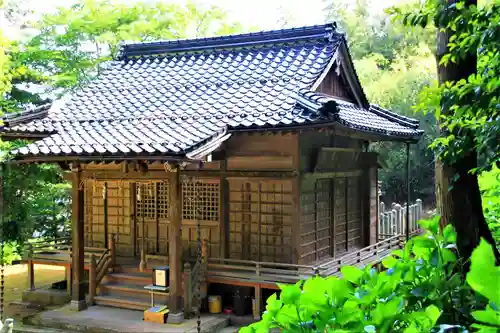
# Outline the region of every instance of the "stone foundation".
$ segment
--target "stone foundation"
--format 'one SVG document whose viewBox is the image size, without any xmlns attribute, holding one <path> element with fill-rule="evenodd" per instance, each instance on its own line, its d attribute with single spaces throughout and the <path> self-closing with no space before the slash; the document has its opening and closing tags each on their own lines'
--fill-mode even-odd
<svg viewBox="0 0 500 333">
<path fill-rule="evenodd" d="M 22 295 L 22 299 L 23 303 L 33 304 L 45 307 L 49 306 L 62 305 L 69 303 L 71 300 L 71 296 L 66 292 L 68 291 L 49 289 L 37 289 L 33 290 L 28 290 L 24 291 Z"/>
</svg>

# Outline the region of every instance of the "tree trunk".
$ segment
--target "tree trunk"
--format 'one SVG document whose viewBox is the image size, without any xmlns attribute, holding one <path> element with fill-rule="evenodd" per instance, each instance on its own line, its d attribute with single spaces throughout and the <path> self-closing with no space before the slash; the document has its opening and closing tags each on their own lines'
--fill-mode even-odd
<svg viewBox="0 0 500 333">
<path fill-rule="evenodd" d="M 473 149 L 451 163 L 440 161 L 436 162 L 436 193 L 438 210 L 441 215 L 441 227 L 451 223 L 455 227 L 457 234 L 457 245 L 460 255 L 465 259 L 470 258 L 472 252 L 479 243 L 482 237 L 493 245 L 497 262 L 500 261 L 500 255 L 494 241 L 483 214 L 480 190 L 476 174 L 469 174 L 470 170 L 477 167 L 477 151 Z M 437 46 L 438 74 L 439 83 L 442 84 L 447 81 L 456 81 L 467 78 L 472 74 L 476 73 L 477 59 L 476 53 L 472 53 L 454 63 L 445 65 L 438 65 L 443 55 L 447 53 L 447 47 L 451 32 L 447 29 L 443 31 L 438 31 Z M 445 7 L 459 1 L 455 0 L 441 0 L 441 5 Z M 466 6 L 477 5 L 477 0 L 465 0 Z M 448 115 L 451 111 L 442 105 L 442 114 Z M 447 136 L 448 131 L 442 131 L 442 136 Z"/>
</svg>

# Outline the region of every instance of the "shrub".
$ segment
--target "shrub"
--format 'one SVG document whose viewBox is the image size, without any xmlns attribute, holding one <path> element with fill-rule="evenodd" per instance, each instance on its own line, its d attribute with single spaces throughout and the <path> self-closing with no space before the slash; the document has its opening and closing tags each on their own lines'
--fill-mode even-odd
<svg viewBox="0 0 500 333">
<path fill-rule="evenodd" d="M 268 332 L 270 328 L 280 328 L 282 332 L 403 332 L 410 333 L 417 332 L 444 331 L 452 328 L 456 331 L 466 331 L 465 327 L 477 327 L 487 333 L 489 326 L 500 327 L 500 313 L 495 305 L 500 303 L 500 268 L 495 267 L 492 247 L 484 241 L 473 253 L 471 267 L 465 284 L 462 262 L 457 259 L 455 248 L 456 235 L 451 225 L 439 231 L 439 217 L 430 220 L 422 221 L 421 225 L 426 230 L 424 235 L 414 237 L 405 245 L 404 249 L 396 251 L 382 263 L 385 270 L 379 271 L 370 266 L 363 269 L 345 265 L 341 270 L 343 277 L 313 277 L 305 281 L 301 281 L 293 285 L 279 285 L 281 292 L 279 298 L 276 293 L 268 299 L 266 309 L 261 320 L 239 331 L 244 333 L 257 332 Z M 445 325 L 452 322 L 456 325 Z"/>
</svg>

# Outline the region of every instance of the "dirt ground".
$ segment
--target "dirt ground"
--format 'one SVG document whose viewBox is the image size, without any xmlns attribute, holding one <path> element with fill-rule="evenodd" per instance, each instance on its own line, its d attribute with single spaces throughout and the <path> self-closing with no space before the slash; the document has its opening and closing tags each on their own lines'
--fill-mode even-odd
<svg viewBox="0 0 500 333">
<path fill-rule="evenodd" d="M 14 301 L 21 301 L 22 297 L 22 292 L 28 287 L 27 265 L 6 266 L 4 272 L 5 278 L 4 301 L 4 317 L 14 316 L 13 309 L 10 308 L 8 304 Z M 52 283 L 65 279 L 65 271 L 63 267 L 43 265 L 35 265 L 35 287 L 41 287 L 48 286 Z"/>
</svg>

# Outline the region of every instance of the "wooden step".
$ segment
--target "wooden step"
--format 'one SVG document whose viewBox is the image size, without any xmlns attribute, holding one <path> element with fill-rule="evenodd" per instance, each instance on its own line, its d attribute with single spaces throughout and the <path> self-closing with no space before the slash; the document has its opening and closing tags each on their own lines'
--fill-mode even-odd
<svg viewBox="0 0 500 333">
<path fill-rule="evenodd" d="M 134 297 L 138 299 L 149 301 L 151 298 L 151 291 L 146 289 L 145 290 L 143 285 L 132 284 L 118 283 L 106 283 L 100 285 L 99 290 L 100 295 L 107 295 L 112 296 L 117 295 L 126 297 L 130 296 Z M 154 292 L 155 302 L 162 304 L 168 302 L 168 293 L 156 291 Z"/>
<path fill-rule="evenodd" d="M 103 282 L 108 283 L 117 283 L 132 284 L 146 286 L 144 285 L 152 284 L 152 273 L 130 272 L 123 272 L 121 273 L 110 273 L 106 275 Z"/>
<path fill-rule="evenodd" d="M 96 305 L 100 305 L 113 307 L 125 309 L 138 310 L 143 311 L 149 308 L 151 304 L 147 301 L 140 299 L 115 295 L 112 296 L 108 295 L 101 295 L 99 296 L 95 296 L 94 300 Z"/>
</svg>

